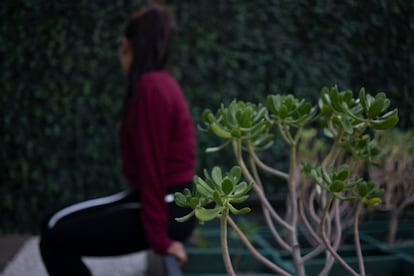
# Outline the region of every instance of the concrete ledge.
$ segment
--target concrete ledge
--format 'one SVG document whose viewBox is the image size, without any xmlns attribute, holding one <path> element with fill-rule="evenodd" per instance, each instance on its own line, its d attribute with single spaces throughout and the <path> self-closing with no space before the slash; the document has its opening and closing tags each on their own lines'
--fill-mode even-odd
<svg viewBox="0 0 414 276">
<path fill-rule="evenodd" d="M 184 276 L 175 257 L 168 255 L 165 256 L 157 254 L 150 250 L 147 255 L 147 276 Z"/>
<path fill-rule="evenodd" d="M 14 234 L 10 235 L 6 235 L 0 236 L 0 272 L 3 270 L 6 265 L 10 262 L 20 249 L 23 244 L 30 238 L 30 235 L 21 235 Z"/>
</svg>

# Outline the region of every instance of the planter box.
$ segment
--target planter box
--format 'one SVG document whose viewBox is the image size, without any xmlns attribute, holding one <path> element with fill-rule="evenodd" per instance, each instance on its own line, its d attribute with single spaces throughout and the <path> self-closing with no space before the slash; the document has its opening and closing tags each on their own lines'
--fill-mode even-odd
<svg viewBox="0 0 414 276">
<path fill-rule="evenodd" d="M 414 222 L 411 221 L 407 222 L 403 222 L 399 224 L 397 233 L 396 238 L 396 243 L 392 245 L 387 244 L 388 226 L 388 222 L 373 222 L 365 225 L 361 228 L 360 233 L 361 239 L 374 245 L 382 249 L 382 250 L 396 254 L 400 254 L 404 255 L 407 259 L 414 259 Z"/>
<path fill-rule="evenodd" d="M 412 275 L 412 271 L 414 271 L 414 261 L 389 251 L 383 249 L 367 242 L 362 241 L 361 247 L 364 259 L 365 269 L 367 275 L 383 276 L 396 275 Z M 359 271 L 355 248 L 353 245 L 344 245 L 339 248 L 338 253 L 345 261 L 349 265 L 357 272 Z M 305 270 L 308 275 L 319 275 L 325 264 L 325 253 L 321 253 L 320 255 L 305 263 Z M 330 275 L 341 276 L 348 276 L 349 272 L 338 263 L 335 261 L 330 271 Z M 288 269 L 293 269 L 294 266 L 289 253 L 281 251 L 280 256 L 282 260 L 282 266 Z M 305 248 L 301 250 L 303 255 L 312 250 L 309 248 Z"/>
<path fill-rule="evenodd" d="M 414 263 L 407 260 L 396 255 L 390 254 L 383 255 L 378 255 L 364 256 L 365 271 L 367 275 L 384 276 L 394 275 L 407 276 L 412 275 L 414 267 Z M 325 259 L 313 259 L 305 265 L 307 274 L 310 275 L 319 275 L 325 263 Z M 335 263 L 330 271 L 330 275 L 341 276 L 346 276 L 350 274 L 340 265 Z M 358 272 L 358 266 L 357 257 L 343 257 L 346 262 L 354 269 Z"/>
<path fill-rule="evenodd" d="M 197 228 L 195 232 L 195 241 L 186 245 L 186 249 L 188 257 L 188 262 L 182 267 L 184 276 L 205 276 L 212 275 L 216 276 L 223 275 L 227 275 L 224 265 L 220 244 L 220 234 L 219 227 L 212 227 L 210 226 Z M 235 271 L 239 275 L 248 275 L 269 276 L 275 274 L 270 269 L 254 258 L 250 252 L 244 246 L 241 240 L 232 235 L 229 228 L 228 244 L 231 258 Z M 277 258 L 278 254 L 268 251 L 265 247 L 268 245 L 258 236 L 254 233 L 250 237 L 250 241 L 261 254 L 274 263 Z"/>
<path fill-rule="evenodd" d="M 208 248 L 204 249 L 190 248 L 186 248 L 189 259 L 187 263 L 183 266 L 183 272 L 185 276 L 208 275 L 227 275 L 224 265 L 221 250 L 218 248 Z M 230 249 L 230 253 L 235 272 L 239 275 L 275 275 L 268 268 L 254 258 L 248 250 L 240 248 L 238 249 Z M 266 257 L 272 260 L 272 253 L 260 252 Z"/>
<path fill-rule="evenodd" d="M 411 260 L 390 252 L 385 252 L 375 246 L 369 245 L 363 247 L 365 269 L 368 275 L 383 276 L 396 275 L 407 276 L 411 275 L 414 270 L 414 262 Z M 194 276 L 209 275 L 213 276 L 226 275 L 220 248 L 207 248 L 203 249 L 191 248 L 187 248 L 187 253 L 189 257 L 189 261 L 183 268 L 184 276 Z M 230 252 L 233 264 L 235 268 L 237 275 L 258 275 L 262 276 L 273 275 L 275 274 L 254 258 L 248 250 L 241 248 L 231 248 Z M 274 261 L 286 269 L 293 269 L 293 263 L 288 255 L 271 253 L 268 249 L 260 252 L 268 258 Z M 351 267 L 358 271 L 358 263 L 355 254 L 355 249 L 352 245 L 340 248 L 339 253 Z M 307 275 L 319 275 L 325 264 L 325 257 L 318 257 L 306 263 L 305 267 Z M 336 263 L 332 267 L 330 274 L 337 276 L 345 276 L 350 275 L 343 267 Z"/>
<path fill-rule="evenodd" d="M 364 259 L 366 274 L 378 276 L 400 275 L 405 276 L 412 275 L 414 270 L 414 245 L 402 245 L 390 247 L 380 240 L 385 237 L 388 230 L 383 221 L 374 221 L 369 223 L 364 223 L 360 228 L 360 236 Z M 213 276 L 226 275 L 220 247 L 220 236 L 219 227 L 215 225 L 211 227 L 202 227 L 198 229 L 203 246 L 198 248 L 193 245 L 187 245 L 188 262 L 183 268 L 184 276 Z M 234 239 L 229 235 L 228 241 L 233 264 L 238 275 L 275 275 L 272 271 L 254 258 L 239 239 Z M 294 266 L 290 254 L 278 248 L 269 232 L 262 230 L 250 236 L 252 242 L 263 255 L 280 266 L 294 274 Z M 358 272 L 358 263 L 355 253 L 355 248 L 352 243 L 352 233 L 347 238 L 350 244 L 342 246 L 338 251 L 339 255 L 352 267 Z M 323 252 L 321 255 L 307 262 L 305 268 L 307 275 L 319 275 L 325 264 L 325 257 Z M 404 224 L 399 226 L 399 238 L 410 238 L 414 236 L 414 224 Z M 350 275 L 342 266 L 335 262 L 329 275 L 344 276 Z M 302 254 L 312 250 L 304 248 Z"/>
</svg>

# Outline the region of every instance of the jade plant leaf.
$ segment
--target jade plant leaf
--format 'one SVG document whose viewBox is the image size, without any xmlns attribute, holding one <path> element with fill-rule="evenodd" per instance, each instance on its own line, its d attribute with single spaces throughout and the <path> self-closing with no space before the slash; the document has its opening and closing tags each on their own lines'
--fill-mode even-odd
<svg viewBox="0 0 414 276">
<path fill-rule="evenodd" d="M 215 218 L 222 212 L 223 208 L 222 206 L 218 206 L 215 208 L 211 209 L 207 209 L 203 207 L 197 208 L 195 210 L 195 216 L 201 221 L 209 221 Z"/>
</svg>

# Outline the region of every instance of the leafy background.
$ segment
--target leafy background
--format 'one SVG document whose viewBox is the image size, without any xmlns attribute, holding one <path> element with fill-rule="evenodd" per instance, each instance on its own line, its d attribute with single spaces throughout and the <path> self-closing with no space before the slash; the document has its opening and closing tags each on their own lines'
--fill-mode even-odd
<svg viewBox="0 0 414 276">
<path fill-rule="evenodd" d="M 117 57 L 117 41 L 126 18 L 130 11 L 141 6 L 145 1 L 110 0 L 94 1 L 3 0 L 0 4 L 0 104 L 1 181 L 0 186 L 0 232 L 37 232 L 41 219 L 51 211 L 66 204 L 118 191 L 127 185 L 120 174 L 116 130 L 124 87 L 124 79 L 120 72 Z M 322 87 L 337 85 L 341 89 L 350 88 L 356 92 L 363 86 L 370 93 L 385 91 L 392 101 L 392 105 L 399 108 L 400 120 L 399 127 L 405 129 L 413 126 L 414 114 L 411 110 L 414 100 L 413 62 L 414 2 L 402 0 L 391 1 L 371 0 L 364 1 L 350 0 L 340 1 L 318 0 L 309 1 L 233 0 L 172 0 L 167 1 L 175 10 L 180 30 L 178 37 L 173 71 L 187 95 L 196 124 L 201 124 L 201 113 L 204 108 L 217 108 L 221 102 L 228 102 L 235 98 L 259 102 L 269 93 L 291 93 L 315 102 Z M 229 153 L 205 155 L 204 148 L 216 144 L 209 135 L 198 132 L 198 171 L 215 165 L 232 163 Z M 276 166 L 285 167 L 283 144 L 277 143 L 273 151 Z"/>
</svg>

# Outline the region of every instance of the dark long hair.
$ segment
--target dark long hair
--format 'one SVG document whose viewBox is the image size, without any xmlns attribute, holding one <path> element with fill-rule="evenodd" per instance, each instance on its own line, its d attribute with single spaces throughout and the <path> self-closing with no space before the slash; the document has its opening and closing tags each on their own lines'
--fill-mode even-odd
<svg viewBox="0 0 414 276">
<path fill-rule="evenodd" d="M 141 75 L 147 72 L 166 69 L 169 65 L 172 50 L 173 38 L 176 28 L 176 24 L 173 13 L 167 6 L 160 4 L 149 4 L 145 7 L 132 13 L 128 19 L 127 23 L 124 30 L 124 35 L 128 40 L 132 48 L 133 54 L 133 59 L 128 74 L 128 82 L 126 94 L 124 100 L 123 114 L 125 110 L 126 105 L 134 93 L 136 84 Z"/>
</svg>

